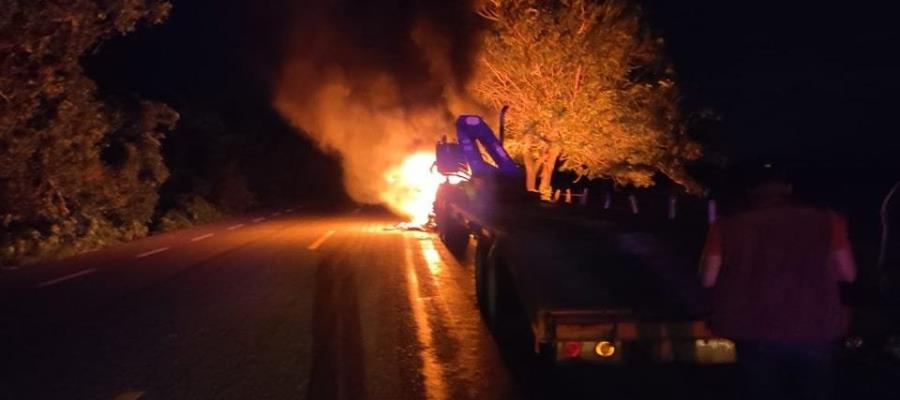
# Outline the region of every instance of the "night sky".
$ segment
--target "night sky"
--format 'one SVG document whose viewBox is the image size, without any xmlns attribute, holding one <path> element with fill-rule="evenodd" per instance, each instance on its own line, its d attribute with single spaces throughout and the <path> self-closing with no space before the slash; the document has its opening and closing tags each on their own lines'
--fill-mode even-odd
<svg viewBox="0 0 900 400">
<path fill-rule="evenodd" d="M 732 158 L 774 157 L 794 160 L 867 162 L 892 160 L 900 147 L 895 119 L 900 67 L 896 51 L 899 37 L 894 15 L 887 3 L 865 2 L 842 3 L 838 8 L 822 2 L 778 2 L 777 6 L 754 2 L 701 1 L 657 1 L 647 4 L 656 25 L 666 37 L 690 105 L 713 107 L 723 118 L 721 134 Z"/>
<path fill-rule="evenodd" d="M 669 53 L 677 70 L 687 110 L 712 109 L 723 118 L 714 130 L 713 144 L 733 160 L 764 157 L 795 160 L 864 163 L 890 163 L 900 149 L 895 118 L 900 82 L 900 65 L 896 54 L 898 31 L 888 5 L 847 3 L 837 7 L 805 2 L 771 5 L 754 2 L 647 0 L 644 5 L 653 27 L 667 39 Z M 130 92 L 166 101 L 198 101 L 276 119 L 274 115 L 260 110 L 268 107 L 269 84 L 279 64 L 282 41 L 292 22 L 289 16 L 302 7 L 303 1 L 243 1 L 177 0 L 170 22 L 106 44 L 89 63 L 89 70 L 105 91 Z M 401 8 L 405 1 L 393 1 Z"/>
</svg>

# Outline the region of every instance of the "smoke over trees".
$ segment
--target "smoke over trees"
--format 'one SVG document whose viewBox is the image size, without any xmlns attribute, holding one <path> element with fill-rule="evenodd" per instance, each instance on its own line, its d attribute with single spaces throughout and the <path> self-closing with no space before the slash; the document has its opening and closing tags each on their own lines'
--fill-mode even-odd
<svg viewBox="0 0 900 400">
<path fill-rule="evenodd" d="M 221 2 L 213 0 L 178 0 L 172 20 L 149 35 L 128 35 L 135 42 L 110 39 L 165 20 L 173 7 L 164 0 L 53 1 L 0 0 L 0 259 L 24 260 L 75 252 L 109 242 L 146 235 L 151 228 L 176 228 L 217 216 L 217 211 L 243 212 L 251 205 L 286 201 L 339 180 L 318 169 L 327 159 L 316 155 L 283 121 L 304 132 L 322 149 L 341 158 L 345 191 L 358 202 L 387 203 L 411 189 L 390 181 L 390 172 L 416 151 L 432 152 L 435 140 L 452 131 L 454 118 L 463 113 L 494 114 L 500 103 L 511 103 L 511 146 L 520 155 L 541 153 L 556 139 L 563 167 L 590 176 L 611 176 L 622 182 L 645 184 L 656 170 L 677 178 L 679 159 L 689 157 L 691 148 L 670 134 L 677 119 L 671 76 L 663 69 L 648 68 L 639 80 L 625 66 L 614 71 L 582 69 L 572 110 L 591 109 L 591 118 L 613 109 L 604 117 L 615 121 L 598 129 L 575 114 L 547 114 L 536 101 L 515 103 L 514 91 L 486 91 L 483 59 L 513 67 L 530 65 L 510 48 L 500 46 L 505 27 L 476 13 L 485 0 L 438 1 L 422 0 L 289 0 Z M 627 37 L 645 31 L 625 19 L 618 31 L 637 52 L 629 58 L 604 53 L 606 48 L 535 37 L 546 48 L 566 51 L 537 53 L 558 66 L 573 63 L 574 58 L 597 61 L 597 56 L 624 64 L 657 65 L 654 37 Z M 589 73 L 608 74 L 618 97 L 598 108 L 595 103 L 604 86 L 587 78 Z M 90 71 L 101 86 L 87 77 L 82 62 L 113 53 L 123 61 Z M 608 4 L 585 1 L 515 1 L 496 4 Z M 548 105 L 566 101 L 537 91 L 525 94 Z M 522 145 L 527 126 L 538 120 L 531 147 Z M 560 79 L 569 83 L 579 68 L 569 68 Z M 181 115 L 162 103 L 146 101 L 147 96 L 174 105 Z M 163 139 L 180 118 L 178 132 Z M 105 51 L 94 55 L 102 43 Z"/>
<path fill-rule="evenodd" d="M 343 161 L 345 188 L 356 201 L 378 203 L 392 196 L 389 191 L 406 189 L 389 183 L 383 173 L 401 164 L 403 158 L 416 151 L 432 151 L 436 140 L 451 129 L 454 116 L 462 112 L 477 112 L 480 108 L 467 99 L 464 88 L 471 74 L 472 58 L 477 50 L 477 38 L 481 19 L 472 12 L 475 6 L 468 1 L 450 2 L 412 1 L 340 1 L 306 2 L 299 8 L 292 33 L 283 53 L 284 61 L 276 86 L 274 103 L 277 109 L 296 126 L 309 134 L 327 151 L 337 153 Z"/>
<path fill-rule="evenodd" d="M 509 116 L 511 151 L 525 162 L 531 189 L 536 189 L 537 170 L 543 170 L 541 186 L 546 192 L 556 164 L 581 176 L 610 178 L 622 184 L 649 186 L 658 171 L 690 187 L 681 162 L 699 157 L 700 148 L 682 134 L 676 87 L 659 38 L 649 32 L 638 9 L 623 0 L 605 1 L 490 0 L 481 2 L 376 1 L 372 2 L 336 1 L 305 4 L 285 52 L 282 71 L 276 84 L 275 105 L 291 122 L 311 135 L 324 149 L 342 156 L 347 191 L 355 200 L 375 203 L 385 199 L 385 192 L 404 189 L 386 181 L 379 175 L 399 165 L 404 157 L 418 150 L 430 150 L 435 140 L 452 129 L 454 116 L 463 113 L 495 113 L 504 103 L 512 106 Z"/>
</svg>

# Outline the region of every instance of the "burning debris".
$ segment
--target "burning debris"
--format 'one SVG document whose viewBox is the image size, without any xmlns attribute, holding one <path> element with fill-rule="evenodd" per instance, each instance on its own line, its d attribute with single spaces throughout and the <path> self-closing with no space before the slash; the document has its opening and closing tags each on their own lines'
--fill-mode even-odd
<svg viewBox="0 0 900 400">
<path fill-rule="evenodd" d="M 431 217 L 428 222 L 422 225 L 419 225 L 408 222 L 401 222 L 395 225 L 390 229 L 394 230 L 408 231 L 429 232 L 434 232 L 436 229 L 436 225 Z"/>
</svg>

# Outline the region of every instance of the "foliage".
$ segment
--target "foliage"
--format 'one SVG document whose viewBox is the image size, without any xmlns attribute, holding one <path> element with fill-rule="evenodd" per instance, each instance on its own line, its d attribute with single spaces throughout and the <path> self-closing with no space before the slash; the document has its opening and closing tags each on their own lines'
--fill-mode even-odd
<svg viewBox="0 0 900 400">
<path fill-rule="evenodd" d="M 535 179 L 541 170 L 541 191 L 546 193 L 558 158 L 562 168 L 587 178 L 607 177 L 621 184 L 650 186 L 657 171 L 692 189 L 697 189 L 684 171 L 682 162 L 700 157 L 700 148 L 683 134 L 679 117 L 678 94 L 673 71 L 665 59 L 662 39 L 653 35 L 643 24 L 640 9 L 620 0 L 486 0 L 479 13 L 491 23 L 483 41 L 483 51 L 476 68 L 471 88 L 481 100 L 498 108 L 506 103 L 512 107 L 508 116 L 507 148 L 524 161 L 530 190 L 535 190 Z"/>
<path fill-rule="evenodd" d="M 67 254 L 117 240 L 126 240 L 146 235 L 158 199 L 157 190 L 169 176 L 161 154 L 161 143 L 166 131 L 174 128 L 179 115 L 164 104 L 133 99 L 98 101 L 96 86 L 84 73 L 79 61 L 106 39 L 133 31 L 138 25 L 159 23 L 165 19 L 171 7 L 169 3 L 159 0 L 77 0 L 62 2 L 39 0 L 0 0 L 0 233 L 0 258 L 9 262 L 23 262 L 42 257 Z"/>
<path fill-rule="evenodd" d="M 214 205 L 201 196 L 195 195 L 182 195 L 177 197 L 175 206 L 169 209 L 157 222 L 156 230 L 164 232 L 186 228 L 198 223 L 208 223 L 221 220 L 224 216 L 222 212 Z"/>
<path fill-rule="evenodd" d="M 224 105 L 207 105 L 200 101 L 192 101 L 179 106 L 183 116 L 176 134 L 166 141 L 165 150 L 166 160 L 172 170 L 172 178 L 163 186 L 161 207 L 164 211 L 176 205 L 169 200 L 192 194 L 202 196 L 225 213 L 240 213 L 253 208 L 296 204 L 301 199 L 307 204 L 324 201 L 335 201 L 342 192 L 340 171 L 335 160 L 317 152 L 315 147 L 288 125 L 262 101 L 246 104 L 246 96 Z M 225 108 L 236 108 L 241 112 L 225 112 Z M 249 109 L 254 104 L 262 105 L 257 109 Z"/>
</svg>

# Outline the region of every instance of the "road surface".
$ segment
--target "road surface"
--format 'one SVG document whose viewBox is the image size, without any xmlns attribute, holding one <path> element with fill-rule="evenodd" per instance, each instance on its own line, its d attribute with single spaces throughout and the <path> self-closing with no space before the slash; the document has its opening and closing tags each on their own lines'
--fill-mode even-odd
<svg viewBox="0 0 900 400">
<path fill-rule="evenodd" d="M 392 229 L 397 219 L 366 211 L 339 215 L 317 215 L 298 209 L 287 209 L 202 227 L 164 234 L 39 266 L 0 272 L 0 399 L 508 399 L 531 398 L 661 398 L 659 394 L 678 395 L 674 398 L 721 398 L 724 381 L 706 371 L 682 374 L 669 368 L 658 374 L 646 369 L 619 380 L 608 372 L 589 369 L 561 369 L 550 373 L 536 366 L 526 352 L 498 347 L 480 319 L 475 305 L 471 261 L 453 257 L 433 234 Z"/>
<path fill-rule="evenodd" d="M 518 397 L 491 338 L 481 323 L 473 302 L 469 270 L 454 259 L 431 234 L 391 229 L 396 220 L 382 216 L 307 216 L 299 210 L 282 210 L 246 219 L 165 234 L 33 268 L 4 272 L 0 277 L 0 344 L 3 370 L 0 379 L 0 398 L 116 399 L 235 398 L 272 399 L 482 399 Z"/>
</svg>

